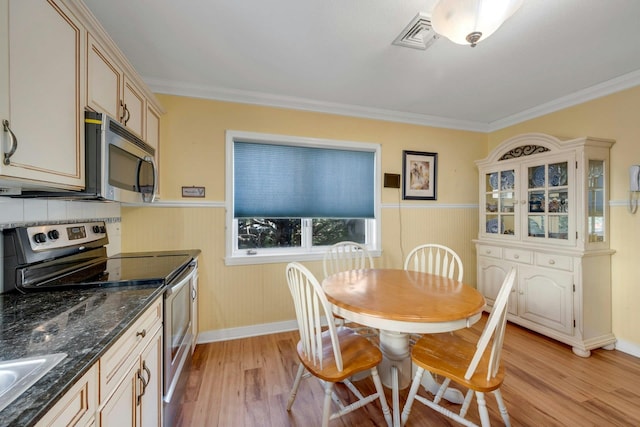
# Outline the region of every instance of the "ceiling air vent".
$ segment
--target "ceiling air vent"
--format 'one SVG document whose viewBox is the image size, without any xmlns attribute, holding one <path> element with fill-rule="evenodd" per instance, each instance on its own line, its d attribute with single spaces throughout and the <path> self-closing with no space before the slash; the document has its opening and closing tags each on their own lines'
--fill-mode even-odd
<svg viewBox="0 0 640 427">
<path fill-rule="evenodd" d="M 418 13 L 415 17 L 404 29 L 397 38 L 393 42 L 394 45 L 402 46 L 416 49 L 425 50 L 436 41 L 439 37 L 432 28 L 430 16 L 423 13 Z"/>
</svg>

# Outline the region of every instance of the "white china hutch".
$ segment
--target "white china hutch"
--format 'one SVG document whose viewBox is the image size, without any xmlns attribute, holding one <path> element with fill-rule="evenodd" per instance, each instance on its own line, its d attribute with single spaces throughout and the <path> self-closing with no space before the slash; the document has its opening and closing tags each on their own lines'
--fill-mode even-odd
<svg viewBox="0 0 640 427">
<path fill-rule="evenodd" d="M 611 325 L 611 256 L 614 251 L 609 248 L 609 150 L 615 141 L 588 137 L 563 140 L 544 134 L 532 133 L 513 137 L 503 142 L 484 159 L 476 162 L 479 172 L 479 233 L 476 241 L 478 289 L 484 294 L 489 310 L 504 278 L 512 267 L 517 271 L 517 281 L 509 301 L 508 320 L 570 345 L 577 356 L 588 357 L 591 349 L 600 348 L 612 349 L 615 341 Z"/>
</svg>

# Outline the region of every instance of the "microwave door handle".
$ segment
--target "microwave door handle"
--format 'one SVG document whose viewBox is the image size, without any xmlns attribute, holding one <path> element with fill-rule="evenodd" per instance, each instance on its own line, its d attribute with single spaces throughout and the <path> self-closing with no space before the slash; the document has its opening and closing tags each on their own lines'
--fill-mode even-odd
<svg viewBox="0 0 640 427">
<path fill-rule="evenodd" d="M 147 203 L 151 203 L 155 201 L 156 192 L 158 183 L 157 169 L 156 164 L 152 156 L 145 156 L 144 161 L 150 162 L 152 167 L 153 173 L 153 188 L 151 194 L 142 194 L 143 202 Z"/>
</svg>

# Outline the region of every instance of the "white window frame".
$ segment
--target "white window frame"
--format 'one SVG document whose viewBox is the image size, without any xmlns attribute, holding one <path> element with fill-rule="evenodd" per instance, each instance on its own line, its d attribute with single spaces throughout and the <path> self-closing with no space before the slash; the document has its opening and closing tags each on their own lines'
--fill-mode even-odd
<svg viewBox="0 0 640 427">
<path fill-rule="evenodd" d="M 227 130 L 226 137 L 225 205 L 226 211 L 225 226 L 226 224 L 225 239 L 226 252 L 225 265 L 241 265 L 300 261 L 321 260 L 326 249 L 325 245 L 312 247 L 308 241 L 311 234 L 311 220 L 303 218 L 302 231 L 302 246 L 295 248 L 278 248 L 243 250 L 237 249 L 237 222 L 234 218 L 234 142 L 238 140 L 257 143 L 320 148 L 328 148 L 375 152 L 374 212 L 375 218 L 366 220 L 366 232 L 367 240 L 365 245 L 373 257 L 381 255 L 381 211 L 380 194 L 381 172 L 381 148 L 380 144 L 339 140 L 334 140 L 261 133 Z"/>
</svg>

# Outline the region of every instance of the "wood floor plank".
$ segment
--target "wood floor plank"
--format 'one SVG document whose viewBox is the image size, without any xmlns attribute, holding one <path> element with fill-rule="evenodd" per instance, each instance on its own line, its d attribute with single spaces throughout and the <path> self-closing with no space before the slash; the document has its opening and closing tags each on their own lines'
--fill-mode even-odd
<svg viewBox="0 0 640 427">
<path fill-rule="evenodd" d="M 570 347 L 515 325 L 508 323 L 503 354 L 506 375 L 502 392 L 513 426 L 549 427 L 640 426 L 640 359 L 618 351 L 594 350 L 589 358 L 575 357 Z M 286 411 L 290 389 L 297 371 L 298 361 L 295 348 L 298 338 L 297 331 L 200 345 L 196 348 L 179 419 L 179 427 L 232 426 L 259 427 L 305 427 L 319 425 L 322 417 L 323 389 L 315 378 L 303 380 L 291 412 Z M 331 427 L 376 427 L 385 424 L 377 402 L 330 423 Z M 455 422 L 416 402 L 406 426 L 459 426 Z M 486 396 L 492 425 L 503 425 L 494 397 Z M 486 315 L 477 325 L 459 332 L 472 342 L 477 340 L 486 320 Z M 373 383 L 369 378 L 355 383 L 366 393 L 373 391 Z M 470 420 L 480 423 L 475 400 L 469 411 Z M 405 401 L 408 389 L 400 393 L 401 404 Z M 391 390 L 385 389 L 387 401 L 391 403 Z M 459 410 L 459 405 L 447 404 L 453 410 Z M 422 389 L 418 392 L 426 397 L 430 395 Z"/>
</svg>

